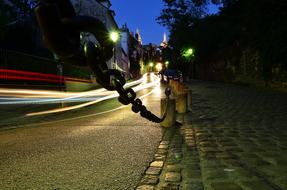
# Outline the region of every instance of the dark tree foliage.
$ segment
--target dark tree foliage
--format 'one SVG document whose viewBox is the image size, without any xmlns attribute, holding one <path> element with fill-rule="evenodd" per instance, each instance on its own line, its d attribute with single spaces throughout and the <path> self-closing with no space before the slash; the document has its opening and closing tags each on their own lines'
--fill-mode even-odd
<svg viewBox="0 0 287 190">
<path fill-rule="evenodd" d="M 282 66 L 286 68 L 287 60 L 287 38 L 286 34 L 287 30 L 287 11 L 287 2 L 283 0 L 272 1 L 264 0 L 259 1 L 254 0 L 250 1 L 245 1 L 246 14 L 242 16 L 244 20 L 244 24 L 247 29 L 245 35 L 250 43 L 251 42 L 253 43 L 247 45 L 253 45 L 259 51 L 263 69 L 263 75 L 266 80 L 272 79 L 272 68 L 276 67 L 280 65 L 285 64 L 286 65 Z M 247 7 L 252 7 L 248 10 Z"/>
<path fill-rule="evenodd" d="M 158 18 L 158 22 L 168 27 L 170 31 L 170 38 L 169 43 L 179 58 L 182 50 L 186 47 L 193 47 L 195 50 L 195 61 L 199 69 L 209 75 L 216 74 L 216 67 L 221 67 L 224 69 L 232 68 L 235 73 L 242 65 L 241 61 L 242 57 L 248 55 L 244 52 L 253 52 L 248 54 L 250 59 L 258 54 L 261 76 L 267 81 L 275 77 L 273 76 L 275 67 L 281 71 L 287 71 L 287 15 L 287 0 L 281 0 L 274 1 L 266 0 L 191 0 L 187 1 L 179 0 L 163 0 L 165 7 L 162 11 L 161 16 Z M 209 3 L 220 4 L 221 8 L 217 15 L 206 15 L 206 7 Z M 254 70 L 259 69 L 255 66 Z"/>
<path fill-rule="evenodd" d="M 170 47 L 165 47 L 167 48 L 163 48 L 161 52 L 161 55 L 163 63 L 166 63 L 164 62 L 168 61 L 169 67 L 169 68 L 174 69 L 177 67 L 177 61 L 175 53 Z"/>
<path fill-rule="evenodd" d="M 181 23 L 185 22 L 186 25 L 192 25 L 194 19 L 202 17 L 205 13 L 204 8 L 205 10 L 205 6 L 199 6 L 195 5 L 198 4 L 193 0 L 162 0 L 165 4 L 165 8 L 162 10 L 161 14 L 157 19 L 159 23 L 163 25 L 168 27 L 171 30 L 176 27 L 179 23 Z"/>
</svg>

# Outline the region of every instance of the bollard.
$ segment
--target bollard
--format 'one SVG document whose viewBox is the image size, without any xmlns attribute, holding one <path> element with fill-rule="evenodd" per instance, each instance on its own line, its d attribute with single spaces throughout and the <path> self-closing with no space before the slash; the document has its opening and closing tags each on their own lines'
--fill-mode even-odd
<svg viewBox="0 0 287 190">
<path fill-rule="evenodd" d="M 175 93 L 175 94 L 179 94 L 180 92 L 181 85 L 180 82 L 176 81 L 175 82 L 175 91 L 174 89 Z"/>
<path fill-rule="evenodd" d="M 172 85 L 172 80 L 170 79 L 168 79 L 168 83 L 171 87 Z"/>
<path fill-rule="evenodd" d="M 175 91 L 175 81 L 170 79 L 170 85 L 173 92 Z"/>
<path fill-rule="evenodd" d="M 182 83 L 180 83 L 179 90 L 179 95 L 181 93 L 185 93 L 186 91 L 186 86 Z"/>
<path fill-rule="evenodd" d="M 174 85 L 175 83 L 174 88 L 175 94 L 177 95 L 179 91 L 178 92 L 179 88 L 179 84 L 177 80 L 176 82 L 175 80 Z"/>
<path fill-rule="evenodd" d="M 192 108 L 192 90 L 190 89 L 188 89 L 188 107 L 191 108 Z"/>
<path fill-rule="evenodd" d="M 186 88 L 184 84 L 179 82 L 178 81 L 177 91 L 176 89 L 177 93 L 175 94 L 180 94 L 185 92 L 186 90 Z"/>
<path fill-rule="evenodd" d="M 185 92 L 183 92 L 177 95 L 176 105 L 176 109 L 178 113 L 186 113 L 187 111 L 188 106 L 187 105 L 187 93 Z"/>
<path fill-rule="evenodd" d="M 168 85 L 172 91 L 172 80 L 168 80 Z"/>
<path fill-rule="evenodd" d="M 162 123 L 161 121 L 161 126 L 166 127 L 171 127 L 175 124 L 176 120 L 176 102 L 174 98 L 170 98 L 168 103 L 167 114 L 165 119 Z M 161 100 L 161 115 L 163 115 L 165 111 L 166 103 L 167 99 L 163 98 Z"/>
<path fill-rule="evenodd" d="M 188 86 L 184 85 L 183 86 L 183 90 L 184 92 L 188 92 L 189 88 Z"/>
</svg>

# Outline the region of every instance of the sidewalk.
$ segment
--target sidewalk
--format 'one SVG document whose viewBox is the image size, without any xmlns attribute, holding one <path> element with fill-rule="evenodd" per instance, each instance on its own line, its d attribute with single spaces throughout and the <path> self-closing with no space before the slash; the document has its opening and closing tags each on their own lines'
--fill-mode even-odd
<svg viewBox="0 0 287 190">
<path fill-rule="evenodd" d="M 193 91 L 193 100 L 192 111 L 183 115 L 178 115 L 177 120 L 179 124 L 167 130 L 160 144 L 154 157 L 154 160 L 146 170 L 137 188 L 138 190 L 145 189 L 154 189 L 213 190 L 280 190 L 287 189 L 287 93 L 258 90 L 246 87 L 236 86 L 218 83 L 194 81 L 188 84 Z"/>
</svg>

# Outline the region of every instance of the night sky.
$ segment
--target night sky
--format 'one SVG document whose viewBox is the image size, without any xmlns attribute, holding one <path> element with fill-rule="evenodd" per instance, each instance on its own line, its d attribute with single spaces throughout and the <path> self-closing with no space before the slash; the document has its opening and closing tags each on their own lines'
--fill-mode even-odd
<svg viewBox="0 0 287 190">
<path fill-rule="evenodd" d="M 163 4 L 161 0 L 123 0 L 125 1 L 117 0 L 111 0 L 112 5 L 111 9 L 115 10 L 116 16 L 115 18 L 120 28 L 124 23 L 127 23 L 129 30 L 135 32 L 138 27 L 144 44 L 153 43 L 158 44 L 162 41 L 164 31 L 168 34 L 168 30 L 157 23 L 155 19 L 159 16 L 161 11 L 163 7 Z M 210 6 L 210 12 L 216 12 L 217 8 L 214 6 Z"/>
</svg>

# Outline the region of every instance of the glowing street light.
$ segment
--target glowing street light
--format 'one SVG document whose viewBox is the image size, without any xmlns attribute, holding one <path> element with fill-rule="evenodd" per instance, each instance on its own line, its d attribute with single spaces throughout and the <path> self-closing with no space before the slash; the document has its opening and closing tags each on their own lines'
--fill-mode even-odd
<svg viewBox="0 0 287 190">
<path fill-rule="evenodd" d="M 113 59 L 112 68 L 115 69 L 116 69 L 116 43 L 119 39 L 120 37 L 119 32 L 115 31 L 111 31 L 109 35 L 110 39 L 114 44 L 113 51 Z"/>
<path fill-rule="evenodd" d="M 193 53 L 193 49 L 191 48 L 190 47 L 187 51 L 188 56 L 189 55 L 192 55 Z"/>
<path fill-rule="evenodd" d="M 158 72 L 162 70 L 162 64 L 161 63 L 157 63 L 156 68 L 156 69 Z"/>
<path fill-rule="evenodd" d="M 192 78 L 194 78 L 195 68 L 194 59 L 193 61 L 194 53 L 194 49 L 191 48 L 185 49 L 182 51 L 182 56 L 185 58 L 187 63 L 192 63 L 187 66 L 185 63 L 185 65 L 186 69 L 190 68 L 192 65 Z"/>
<path fill-rule="evenodd" d="M 194 49 L 190 48 L 189 48 L 185 50 L 184 50 L 182 54 L 184 56 L 182 57 L 188 58 L 192 56 L 194 56 Z"/>
<path fill-rule="evenodd" d="M 169 61 L 166 61 L 165 64 L 166 68 L 169 64 Z"/>
<path fill-rule="evenodd" d="M 148 70 L 149 72 L 153 71 L 154 63 L 153 62 L 149 62 L 148 67 L 149 65 Z"/>
<path fill-rule="evenodd" d="M 111 40 L 115 43 L 119 40 L 119 33 L 117 31 L 113 31 L 109 33 L 111 34 L 109 36 Z"/>
</svg>

